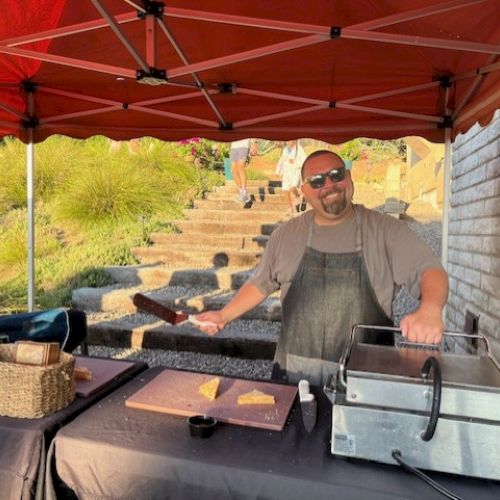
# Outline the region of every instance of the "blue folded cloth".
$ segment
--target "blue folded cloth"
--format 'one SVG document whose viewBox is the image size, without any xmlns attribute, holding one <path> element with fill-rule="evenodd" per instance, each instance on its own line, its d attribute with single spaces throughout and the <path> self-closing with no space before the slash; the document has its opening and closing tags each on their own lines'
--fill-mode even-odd
<svg viewBox="0 0 500 500">
<path fill-rule="evenodd" d="M 24 313 L 4 316 L 0 316 L 0 336 L 4 339 L 8 338 L 8 342 L 14 342 L 18 340 L 28 340 L 42 342 L 58 342 L 62 350 L 66 345 L 70 331 L 70 324 L 67 310 L 63 308 L 59 308 L 50 310 L 28 313 Z"/>
</svg>

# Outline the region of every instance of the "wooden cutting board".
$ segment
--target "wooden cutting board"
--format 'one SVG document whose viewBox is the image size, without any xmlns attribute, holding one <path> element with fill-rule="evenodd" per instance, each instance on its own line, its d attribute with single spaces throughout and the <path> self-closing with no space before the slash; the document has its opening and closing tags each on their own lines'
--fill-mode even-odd
<svg viewBox="0 0 500 500">
<path fill-rule="evenodd" d="M 126 361 L 75 356 L 75 365 L 78 367 L 84 367 L 90 370 L 92 374 L 92 380 L 88 381 L 84 380 L 75 380 L 75 387 L 76 395 L 82 397 L 87 397 L 93 394 L 103 386 L 119 375 L 131 368 L 135 363 Z"/>
<path fill-rule="evenodd" d="M 212 379 L 214 375 L 180 371 L 166 369 L 144 387 L 126 400 L 125 405 L 128 407 L 189 417 L 193 415 L 207 415 L 212 416 L 223 422 L 252 427 L 282 431 L 297 393 L 297 387 L 264 382 L 220 377 L 220 384 L 217 398 L 213 401 L 199 393 L 199 386 Z M 237 405 L 238 396 L 255 389 L 275 396 L 275 405 Z"/>
</svg>

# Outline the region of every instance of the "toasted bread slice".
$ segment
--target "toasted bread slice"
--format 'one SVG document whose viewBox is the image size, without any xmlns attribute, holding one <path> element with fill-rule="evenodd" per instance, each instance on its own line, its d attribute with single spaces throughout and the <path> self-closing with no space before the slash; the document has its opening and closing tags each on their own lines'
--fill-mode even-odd
<svg viewBox="0 0 500 500">
<path fill-rule="evenodd" d="M 199 386 L 199 393 L 200 393 L 209 399 L 214 400 L 216 399 L 220 382 L 220 377 L 215 377 L 206 382 Z"/>
<path fill-rule="evenodd" d="M 92 376 L 92 372 L 87 368 L 83 366 L 75 366 L 74 371 L 74 376 L 75 380 L 82 380 L 91 381 L 93 377 Z"/>
<path fill-rule="evenodd" d="M 263 392 L 255 389 L 250 392 L 243 394 L 239 396 L 237 401 L 239 405 L 260 405 L 258 404 L 275 405 L 275 399 L 273 395 L 270 395 Z"/>
</svg>

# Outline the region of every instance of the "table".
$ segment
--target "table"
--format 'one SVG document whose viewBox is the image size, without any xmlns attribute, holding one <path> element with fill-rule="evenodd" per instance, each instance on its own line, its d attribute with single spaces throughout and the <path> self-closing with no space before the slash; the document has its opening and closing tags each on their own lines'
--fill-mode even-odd
<svg viewBox="0 0 500 500">
<path fill-rule="evenodd" d="M 444 498 L 419 479 L 394 466 L 347 460 L 332 456 L 329 451 L 331 404 L 319 394 L 319 420 L 311 436 L 306 434 L 302 423 L 300 409 L 295 405 L 283 432 L 271 431 L 220 423 L 211 438 L 199 439 L 191 437 L 184 417 L 151 412 L 124 407 L 125 400 L 158 374 L 161 368 L 152 368 L 116 391 L 59 431 L 53 442 L 53 450 L 58 477 L 77 494 L 78 499 L 148 500 L 153 499 L 293 499 L 400 499 L 440 499 Z M 500 496 L 500 483 L 433 473 L 429 473 L 434 479 L 465 499 L 498 500 Z M 54 491 L 47 487 L 47 499 L 56 498 Z"/>
<path fill-rule="evenodd" d="M 59 429 L 105 395 L 147 368 L 147 364 L 142 362 L 134 362 L 132 366 L 87 398 L 78 397 L 67 407 L 47 417 L 38 419 L 25 419 L 5 417 L 0 417 L 0 500 L 27 499 L 39 499 L 43 498 L 47 451 L 54 436 Z"/>
</svg>

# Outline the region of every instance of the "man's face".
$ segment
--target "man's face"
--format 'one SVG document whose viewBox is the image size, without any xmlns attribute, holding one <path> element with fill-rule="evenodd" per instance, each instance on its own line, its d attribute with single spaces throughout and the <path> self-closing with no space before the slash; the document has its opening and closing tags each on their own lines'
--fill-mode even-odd
<svg viewBox="0 0 500 500">
<path fill-rule="evenodd" d="M 340 220 L 350 212 L 351 205 L 354 189 L 349 171 L 347 171 L 344 179 L 338 182 L 333 182 L 327 175 L 324 186 L 315 189 L 308 183 L 303 183 L 302 190 L 306 199 L 311 205 L 318 216 L 329 221 Z M 312 159 L 307 162 L 304 173 L 306 179 L 312 175 L 321 174 L 328 172 L 332 169 L 343 167 L 343 161 L 334 154 L 325 154 Z"/>
</svg>

